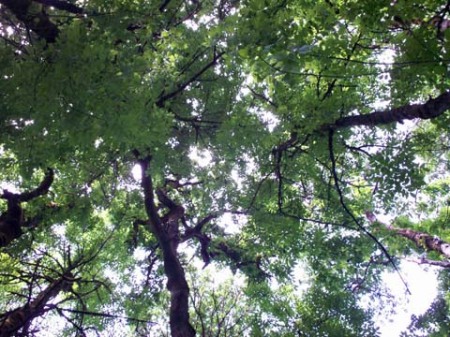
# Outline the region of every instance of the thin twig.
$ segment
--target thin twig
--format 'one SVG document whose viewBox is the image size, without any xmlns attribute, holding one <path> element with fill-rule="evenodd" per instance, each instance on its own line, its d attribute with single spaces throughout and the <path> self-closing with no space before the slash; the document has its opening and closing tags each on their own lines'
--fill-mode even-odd
<svg viewBox="0 0 450 337">
<path fill-rule="evenodd" d="M 392 257 L 382 243 L 371 233 L 365 228 L 361 224 L 356 218 L 350 210 L 346 204 L 343 195 L 342 191 L 339 184 L 339 179 L 337 175 L 336 166 L 336 161 L 333 148 L 333 140 L 334 130 L 330 127 L 328 141 L 329 153 L 332 166 L 331 171 L 335 185 L 336 190 L 338 194 L 340 203 L 344 210 L 350 217 L 357 226 L 361 232 L 368 236 L 372 240 L 374 241 L 388 259 L 390 263 L 398 274 L 408 293 L 411 294 L 408 286 L 406 282 L 401 274 Z"/>
</svg>

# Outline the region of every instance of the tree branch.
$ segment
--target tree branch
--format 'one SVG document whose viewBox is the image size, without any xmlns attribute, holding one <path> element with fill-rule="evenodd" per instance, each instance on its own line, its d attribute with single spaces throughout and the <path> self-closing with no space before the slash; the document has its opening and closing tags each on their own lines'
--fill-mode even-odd
<svg viewBox="0 0 450 337">
<path fill-rule="evenodd" d="M 329 130 L 328 144 L 330 160 L 332 165 L 331 172 L 334 182 L 336 190 L 338 194 L 340 203 L 345 211 L 350 217 L 357 226 L 361 232 L 368 236 L 378 246 L 394 268 L 405 286 L 408 293 L 411 294 L 407 284 L 404 280 L 399 270 L 392 257 L 384 246 L 374 235 L 361 225 L 361 224 L 358 220 L 346 205 L 342 191 L 339 184 L 339 179 L 337 175 L 336 164 L 336 159 L 334 153 L 333 145 L 333 141 L 334 129 Z"/>
<path fill-rule="evenodd" d="M 161 220 L 158 214 L 154 199 L 154 192 L 152 180 L 149 171 L 150 166 L 151 156 L 147 156 L 138 160 L 138 163 L 141 167 L 142 174 L 141 179 L 141 184 L 144 194 L 144 203 L 146 211 L 151 223 L 151 231 L 160 238 L 162 230 L 162 225 Z M 134 151 L 135 156 L 139 159 L 139 152 Z"/>
<path fill-rule="evenodd" d="M 376 218 L 371 212 L 366 212 L 366 216 L 370 223 L 378 222 L 388 230 L 398 235 L 406 238 L 414 243 L 417 247 L 422 248 L 428 251 L 433 251 L 443 256 L 448 259 L 450 259 L 450 243 L 443 240 L 436 236 L 433 236 L 427 233 L 413 230 L 406 228 L 400 228 L 389 225 L 378 220 Z"/>
<path fill-rule="evenodd" d="M 164 107 L 165 102 L 173 98 L 179 94 L 189 85 L 194 82 L 204 73 L 216 63 L 225 53 L 226 52 L 221 52 L 215 55 L 214 54 L 213 60 L 207 64 L 197 72 L 188 79 L 181 83 L 177 85 L 177 88 L 173 91 L 165 95 L 162 93 L 156 103 L 156 106 L 160 107 Z"/>
<path fill-rule="evenodd" d="M 406 120 L 419 119 L 430 119 L 438 117 L 446 111 L 450 109 L 450 91 L 447 91 L 433 99 L 433 98 L 422 104 L 411 104 L 388 110 L 378 111 L 364 115 L 348 116 L 340 118 L 333 123 L 333 124 L 322 127 L 323 130 L 328 129 L 334 129 L 346 128 L 356 126 L 372 126 L 370 127 L 389 124 L 396 122 L 401 123 Z"/>
<path fill-rule="evenodd" d="M 33 0 L 46 6 L 50 6 L 60 10 L 66 11 L 75 14 L 80 14 L 84 13 L 84 9 L 75 5 L 75 4 L 66 1 L 58 0 Z"/>
<path fill-rule="evenodd" d="M 43 11 L 33 12 L 31 9 L 33 2 L 30 0 L 0 0 L 0 4 L 5 6 L 16 16 L 19 21 L 23 22 L 26 27 L 34 32 L 41 38 L 47 41 L 47 43 L 54 43 L 56 39 L 59 34 L 59 30 L 57 26 L 50 20 L 48 15 Z"/>
<path fill-rule="evenodd" d="M 46 305 L 62 291 L 68 291 L 74 282 L 74 278 L 69 269 L 57 279 L 55 280 L 41 292 L 38 295 L 34 300 L 31 300 L 23 306 L 3 314 L 0 320 L 0 336 L 15 336 L 20 329 L 25 329 L 31 322 L 35 318 L 42 315 L 45 310 Z"/>
<path fill-rule="evenodd" d="M 35 189 L 31 191 L 18 194 L 7 191 L 9 190 L 4 190 L 2 194 L 0 194 L 0 198 L 7 200 L 7 209 L 4 213 L 0 215 L 0 247 L 6 246 L 15 239 L 20 237 L 23 234 L 22 227 L 28 227 L 41 217 L 39 216 L 29 219 L 25 217 L 24 212 L 21 206 L 21 202 L 26 202 L 43 195 L 47 193 L 53 181 L 54 174 L 52 169 L 49 169 L 45 177 L 39 186 Z"/>
<path fill-rule="evenodd" d="M 450 268 L 450 261 L 441 261 L 431 260 L 424 258 L 421 258 L 417 259 L 406 259 L 409 261 L 419 264 L 426 264 L 440 267 L 445 268 Z"/>
<path fill-rule="evenodd" d="M 18 197 L 20 202 L 26 202 L 31 200 L 39 196 L 41 196 L 47 193 L 54 179 L 54 171 L 50 168 L 48 168 L 45 176 L 43 180 L 39 186 L 35 189 L 29 192 L 25 192 L 20 194 Z"/>
</svg>

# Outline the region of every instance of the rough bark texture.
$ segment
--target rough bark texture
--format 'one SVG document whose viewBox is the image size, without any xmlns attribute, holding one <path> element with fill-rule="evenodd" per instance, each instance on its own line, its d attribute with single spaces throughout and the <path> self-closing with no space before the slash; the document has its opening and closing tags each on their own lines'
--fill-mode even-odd
<svg viewBox="0 0 450 337">
<path fill-rule="evenodd" d="M 177 249 L 180 239 L 178 228 L 181 218 L 184 214 L 184 209 L 171 200 L 161 191 L 157 191 L 158 196 L 161 203 L 168 208 L 168 212 L 164 216 L 160 217 L 155 206 L 154 193 L 151 177 L 149 176 L 150 156 L 139 161 L 142 169 L 142 186 L 144 193 L 144 199 L 146 211 L 149 218 L 148 225 L 158 241 L 163 254 L 163 259 L 164 269 L 167 279 L 167 289 L 169 290 L 171 298 L 170 303 L 170 327 L 172 337 L 194 337 L 196 333 L 189 321 L 189 288 L 184 271 L 178 256 Z"/>
<path fill-rule="evenodd" d="M 420 248 L 422 248 L 428 251 L 433 251 L 438 253 L 450 259 L 450 244 L 435 236 L 432 236 L 426 233 L 417 231 L 411 229 L 403 228 L 398 228 L 388 224 L 382 222 L 377 220 L 375 215 L 372 212 L 368 211 L 366 213 L 366 217 L 370 223 L 378 222 L 384 226 L 388 230 L 406 238 L 413 242 Z M 435 263 L 431 263 L 430 260 L 423 259 L 424 263 L 439 265 L 444 266 L 445 263 L 441 263 L 441 261 L 435 261 Z M 444 267 L 448 267 L 447 265 Z"/>
<path fill-rule="evenodd" d="M 344 117 L 336 120 L 334 124 L 324 127 L 327 129 L 331 128 L 334 129 L 344 128 L 356 126 L 376 126 L 398 122 L 400 123 L 406 120 L 418 119 L 431 119 L 439 116 L 449 109 L 450 109 L 450 92 L 445 92 L 435 98 L 429 99 L 425 104 L 415 104 L 407 105 L 389 110 L 380 111 L 376 111 L 370 114 L 350 116 Z"/>
<path fill-rule="evenodd" d="M 51 299 L 55 298 L 60 292 L 69 290 L 73 283 L 73 276 L 69 271 L 54 281 L 46 288 L 41 292 L 38 295 L 35 299 L 30 301 L 23 306 L 4 314 L 0 319 L 0 337 L 17 336 L 17 332 L 22 329 L 21 336 L 29 335 L 27 331 L 33 319 L 43 315 L 47 305 Z"/>
<path fill-rule="evenodd" d="M 444 241 L 437 237 L 429 235 L 429 234 L 408 229 L 396 228 L 391 226 L 387 226 L 388 229 L 414 242 L 417 246 L 429 251 L 433 251 L 438 253 L 446 257 L 446 258 L 450 258 L 450 244 Z"/>
</svg>

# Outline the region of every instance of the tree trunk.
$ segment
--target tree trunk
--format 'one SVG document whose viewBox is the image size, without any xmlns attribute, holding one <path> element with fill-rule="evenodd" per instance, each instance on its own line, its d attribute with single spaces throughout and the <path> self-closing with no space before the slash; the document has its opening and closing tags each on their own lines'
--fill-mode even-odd
<svg viewBox="0 0 450 337">
<path fill-rule="evenodd" d="M 171 295 L 169 320 L 172 337 L 194 337 L 196 333 L 189 321 L 189 287 L 177 251 L 180 238 L 178 229 L 179 223 L 184 214 L 184 208 L 171 200 L 161 191 L 156 192 L 160 198 L 160 202 L 170 210 L 164 216 L 160 216 L 155 205 L 153 184 L 149 171 L 151 157 L 147 157 L 138 161 L 142 169 L 142 180 L 141 184 L 144 192 L 144 199 L 146 211 L 149 218 L 147 222 L 149 228 L 155 236 L 159 244 L 163 254 L 163 259 L 164 271 L 167 277 L 167 288 Z M 135 150 L 135 156 L 140 155 Z"/>
<path fill-rule="evenodd" d="M 19 330 L 23 329 L 23 335 L 27 335 L 27 330 L 33 319 L 43 314 L 45 306 L 62 291 L 67 291 L 73 285 L 73 276 L 69 271 L 54 281 L 46 288 L 41 292 L 38 295 L 35 299 L 27 303 L 23 306 L 6 313 L 2 317 L 0 321 L 0 337 L 5 337 L 16 336 Z"/>
<path fill-rule="evenodd" d="M 165 273 L 168 279 L 167 286 L 171 296 L 170 305 L 170 326 L 172 337 L 191 337 L 195 336 L 195 331 L 189 322 L 189 289 L 183 268 L 179 260 L 176 248 L 170 241 L 162 240 L 160 242 L 163 253 L 164 261 L 164 267 Z"/>
</svg>

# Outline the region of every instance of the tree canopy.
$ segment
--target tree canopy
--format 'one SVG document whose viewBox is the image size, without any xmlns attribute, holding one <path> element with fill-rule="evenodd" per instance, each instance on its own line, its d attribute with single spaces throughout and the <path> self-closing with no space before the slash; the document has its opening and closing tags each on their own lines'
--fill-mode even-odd
<svg viewBox="0 0 450 337">
<path fill-rule="evenodd" d="M 387 270 L 395 272 L 409 290 L 399 266 L 403 258 L 439 270 L 439 295 L 425 314 L 413 318 L 404 336 L 447 336 L 449 332 L 450 232 L 449 228 L 450 168 L 450 1 L 291 0 L 0 0 L 0 160 L 1 202 L 0 231 L 0 336 L 322 336 L 380 336 L 373 314 L 385 308 L 363 303 L 368 298 L 377 303 L 390 296 L 380 275 Z"/>
</svg>

